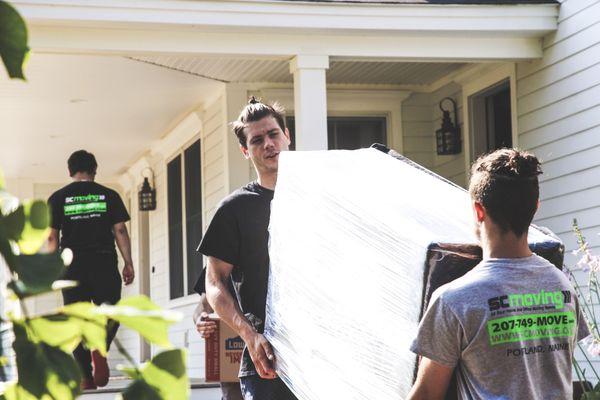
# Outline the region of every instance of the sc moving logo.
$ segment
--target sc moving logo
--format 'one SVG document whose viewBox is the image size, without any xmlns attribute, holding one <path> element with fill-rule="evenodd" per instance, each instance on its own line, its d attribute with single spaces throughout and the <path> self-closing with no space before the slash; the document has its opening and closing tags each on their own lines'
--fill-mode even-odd
<svg viewBox="0 0 600 400">
<path fill-rule="evenodd" d="M 225 350 L 234 351 L 239 350 L 239 351 L 243 350 L 244 346 L 244 343 L 242 339 L 238 336 L 230 338 L 229 338 L 225 340 Z"/>
</svg>

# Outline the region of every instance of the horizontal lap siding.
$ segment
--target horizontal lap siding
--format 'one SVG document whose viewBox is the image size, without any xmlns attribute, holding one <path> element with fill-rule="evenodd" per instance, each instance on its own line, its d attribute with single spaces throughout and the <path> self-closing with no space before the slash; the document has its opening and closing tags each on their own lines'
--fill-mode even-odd
<svg viewBox="0 0 600 400">
<path fill-rule="evenodd" d="M 600 0 L 567 0 L 562 2 L 558 30 L 544 39 L 544 55 L 542 59 L 517 65 L 517 85 L 519 146 L 533 151 L 543 162 L 544 174 L 540 177 L 541 203 L 534 222 L 548 227 L 558 234 L 564 242 L 567 252 L 565 263 L 573 266 L 577 257 L 570 253 L 577 248 L 576 239 L 571 230 L 573 218 L 577 218 L 580 226 L 596 254 L 600 252 L 600 150 Z M 583 363 L 584 356 L 578 351 L 575 356 Z M 584 283 L 585 275 L 577 274 L 578 281 Z M 596 306 L 595 310 L 600 316 L 600 308 Z M 594 380 L 589 372 L 588 379 Z"/>
<path fill-rule="evenodd" d="M 151 264 L 154 268 L 151 278 L 151 290 L 153 300 L 163 307 L 180 312 L 183 319 L 169 328 L 169 337 L 174 346 L 186 348 L 188 357 L 188 372 L 191 378 L 204 378 L 204 342 L 196 331 L 192 321 L 193 312 L 199 299 L 199 295 L 193 294 L 186 298 L 173 301 L 169 300 L 169 268 L 168 247 L 166 177 L 166 160 L 158 158 L 152 167 L 157 174 L 157 209 L 150 214 L 150 256 Z M 225 195 L 226 163 L 224 149 L 225 144 L 224 139 L 227 128 L 223 99 L 219 98 L 203 112 L 202 117 L 201 147 L 203 210 L 203 225 L 204 231 L 213 216 L 217 206 Z M 161 349 L 153 348 L 154 354 Z"/>
<path fill-rule="evenodd" d="M 463 151 L 456 155 L 446 155 L 438 156 L 436 152 L 434 137 L 434 146 L 432 149 L 434 156 L 434 172 L 463 187 L 466 185 L 465 156 L 463 143 Z M 449 97 L 456 101 L 457 105 L 458 121 L 461 130 L 461 134 L 464 142 L 464 125 L 462 119 L 462 88 L 459 84 L 451 83 L 441 88 L 432 94 L 432 103 L 431 105 L 433 114 L 432 125 L 433 133 L 441 127 L 443 114 L 439 107 L 440 101 L 446 97 Z M 454 113 L 451 102 L 447 101 L 444 104 L 444 108 L 450 110 L 450 116 L 453 123 L 456 123 Z"/>
<path fill-rule="evenodd" d="M 441 126 L 442 118 L 442 113 L 439 108 L 439 102 L 446 97 L 450 97 L 457 102 L 459 121 L 462 129 L 461 113 L 462 109 L 462 93 L 460 85 L 451 83 L 431 93 L 415 93 L 403 102 L 402 109 L 404 155 L 416 162 L 444 177 L 462 186 L 465 184 L 466 174 L 464 163 L 464 153 L 453 156 L 440 156 L 436 155 L 435 132 Z M 454 123 L 454 113 L 452 109 L 451 116 Z M 449 101 L 444 107 L 451 106 Z"/>
<path fill-rule="evenodd" d="M 224 99 L 220 98 L 205 111 L 203 124 L 204 128 L 203 136 L 203 181 L 204 213 L 203 220 L 205 229 L 211 221 L 217 206 L 226 194 L 226 180 L 225 139 L 228 129 L 227 120 L 224 107 Z"/>
<path fill-rule="evenodd" d="M 414 93 L 402 103 L 402 122 L 403 144 L 403 155 L 416 162 L 430 169 L 433 163 L 433 157 L 432 150 L 433 146 L 432 125 L 432 113 L 430 105 L 430 94 L 422 93 Z"/>
</svg>

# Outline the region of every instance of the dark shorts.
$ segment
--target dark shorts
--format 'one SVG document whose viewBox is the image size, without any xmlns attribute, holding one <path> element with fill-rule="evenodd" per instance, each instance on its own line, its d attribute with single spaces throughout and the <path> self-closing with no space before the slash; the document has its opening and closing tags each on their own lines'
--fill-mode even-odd
<svg viewBox="0 0 600 400">
<path fill-rule="evenodd" d="M 287 387 L 280 378 L 274 379 L 263 379 L 258 375 L 253 375 L 251 376 L 241 377 L 240 382 L 242 393 L 244 400 L 297 400 L 291 391 Z"/>
<path fill-rule="evenodd" d="M 222 400 L 243 400 L 241 393 L 240 383 L 236 382 L 221 382 L 220 387 L 221 385 Z"/>
<path fill-rule="evenodd" d="M 116 252 L 106 251 L 91 251 L 87 252 L 79 251 L 73 253 L 73 260 L 70 266 L 67 267 L 64 279 L 78 281 L 79 285 L 73 288 L 63 290 L 63 297 L 65 305 L 80 301 L 90 301 L 98 305 L 105 303 L 114 304 L 120 300 L 122 283 L 120 274 L 118 270 L 118 260 Z"/>
<path fill-rule="evenodd" d="M 62 291 L 64 303 L 66 305 L 78 302 L 92 302 L 98 305 L 106 303 L 114 304 L 120 301 L 122 281 L 118 269 L 118 260 L 116 252 L 106 251 L 88 251 L 84 252 L 74 252 L 71 265 L 67 269 L 63 279 L 78 281 L 78 286 L 71 288 Z M 73 353 L 86 379 L 92 379 L 91 353 L 80 343 Z M 108 349 L 117 332 L 119 325 L 112 320 L 107 327 L 107 349 Z"/>
</svg>

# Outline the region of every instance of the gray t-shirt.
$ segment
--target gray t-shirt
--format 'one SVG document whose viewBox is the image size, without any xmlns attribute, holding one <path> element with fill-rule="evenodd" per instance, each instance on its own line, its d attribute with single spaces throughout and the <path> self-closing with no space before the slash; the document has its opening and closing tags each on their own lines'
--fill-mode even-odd
<svg viewBox="0 0 600 400">
<path fill-rule="evenodd" d="M 419 326 L 417 337 L 412 344 L 411 350 L 438 363 L 455 369 L 460 399 L 511 399 L 543 400 L 572 398 L 572 367 L 573 353 L 576 342 L 590 334 L 579 309 L 578 299 L 568 278 L 548 261 L 534 254 L 530 257 L 513 259 L 486 259 L 462 277 L 441 287 L 433 293 L 429 306 Z"/>
</svg>

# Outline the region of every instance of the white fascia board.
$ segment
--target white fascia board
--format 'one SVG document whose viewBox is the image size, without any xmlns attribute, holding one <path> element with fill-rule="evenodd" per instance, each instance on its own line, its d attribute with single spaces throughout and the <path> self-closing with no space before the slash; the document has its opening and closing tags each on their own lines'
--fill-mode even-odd
<svg viewBox="0 0 600 400">
<path fill-rule="evenodd" d="M 297 35 L 287 34 L 254 34 L 220 33 L 144 30 L 99 29 L 54 27 L 30 25 L 30 45 L 34 51 L 79 54 L 101 54 L 144 55 L 150 54 L 203 55 L 276 56 L 292 57 L 299 54 L 329 55 L 330 57 L 375 59 L 382 58 L 410 61 L 479 61 L 524 60 L 542 57 L 542 47 L 539 38 L 498 37 L 482 38 L 475 35 L 460 37 L 439 36 L 395 37 Z"/>
<path fill-rule="evenodd" d="M 30 24 L 84 24 L 89 27 L 151 27 L 155 29 L 176 27 L 205 30 L 225 28 L 247 32 L 262 32 L 273 29 L 300 30 L 325 30 L 331 33 L 368 32 L 382 32 L 386 34 L 397 32 L 474 32 L 500 33 L 540 37 L 549 32 L 557 29 L 558 5 L 547 4 L 527 5 L 413 5 L 321 3 L 252 1 L 192 1 L 170 0 L 17 0 L 12 2 Z"/>
</svg>

